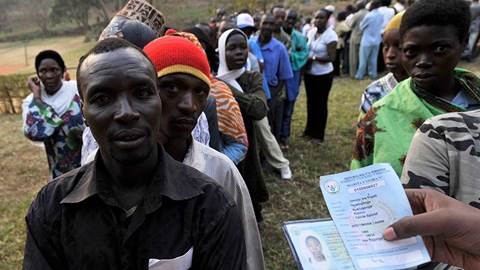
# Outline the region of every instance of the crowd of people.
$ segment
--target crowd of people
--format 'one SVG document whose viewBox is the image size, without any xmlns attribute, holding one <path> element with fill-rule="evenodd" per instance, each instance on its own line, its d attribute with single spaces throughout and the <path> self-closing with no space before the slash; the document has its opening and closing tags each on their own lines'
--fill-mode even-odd
<svg viewBox="0 0 480 270">
<path fill-rule="evenodd" d="M 475 0 L 470 4 L 463 0 L 410 1 L 360 0 L 337 12 L 333 4 L 320 8 L 310 18 L 282 5 L 274 5 L 269 12 L 261 14 L 243 10 L 230 15 L 220 9 L 211 21 L 183 29 L 173 29 L 165 23 L 165 16 L 147 1 L 130 0 L 116 15 L 102 33 L 97 44 L 79 60 L 75 81 L 69 80 L 61 54 L 51 50 L 42 51 L 35 58 L 36 75 L 27 79 L 31 93 L 23 102 L 23 132 L 28 139 L 44 143 L 52 178 L 33 201 L 26 218 L 27 234 L 24 269 L 138 269 L 166 267 L 172 269 L 265 269 L 259 226 L 263 221 L 262 204 L 270 198 L 263 174 L 267 164 L 284 180 L 294 179 L 286 153 L 289 149 L 293 113 L 303 79 L 307 100 L 307 120 L 303 135 L 314 146 L 324 142 L 328 115 L 328 97 L 336 76 L 345 76 L 361 80 L 367 75 L 373 80 L 361 97 L 357 132 L 353 149 L 352 170 L 376 163 L 390 163 L 403 181 L 416 216 L 402 219 L 385 230 L 385 239 L 390 241 L 419 234 L 424 236 L 435 261 L 425 268 L 443 263 L 468 269 L 480 269 L 480 230 L 476 223 L 480 218 L 480 190 L 475 179 L 480 155 L 480 79 L 475 73 L 456 67 L 462 57 L 471 60 L 475 54 L 480 24 L 480 4 Z M 387 74 L 377 79 L 385 67 Z M 427 189 L 436 189 L 445 195 Z"/>
</svg>

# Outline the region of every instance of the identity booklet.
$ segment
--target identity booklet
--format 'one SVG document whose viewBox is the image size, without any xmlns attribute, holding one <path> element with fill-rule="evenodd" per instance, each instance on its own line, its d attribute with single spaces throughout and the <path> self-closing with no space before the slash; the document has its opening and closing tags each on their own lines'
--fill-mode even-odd
<svg viewBox="0 0 480 270">
<path fill-rule="evenodd" d="M 320 177 L 320 187 L 332 219 L 308 220 L 289 222 L 284 223 L 283 227 L 299 269 L 310 270 L 332 270 L 343 269 L 372 270 L 384 270 L 405 269 L 417 266 L 430 261 L 430 257 L 421 237 L 418 236 L 394 242 L 383 240 L 383 231 L 390 225 L 401 218 L 413 215 L 410 205 L 399 179 L 390 164 L 376 164 L 361 169 Z"/>
</svg>

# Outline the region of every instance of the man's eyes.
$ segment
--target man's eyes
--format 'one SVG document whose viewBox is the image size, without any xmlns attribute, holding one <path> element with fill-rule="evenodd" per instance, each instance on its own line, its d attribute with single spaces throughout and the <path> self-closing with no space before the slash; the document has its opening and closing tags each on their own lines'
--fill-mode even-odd
<svg viewBox="0 0 480 270">
<path fill-rule="evenodd" d="M 94 104 L 98 106 L 103 106 L 107 104 L 111 101 L 111 99 L 108 95 L 102 94 L 98 94 L 100 95 L 96 95 L 89 99 L 89 103 Z"/>
<path fill-rule="evenodd" d="M 155 94 L 155 90 L 149 87 L 141 87 L 143 88 L 139 88 L 136 92 L 138 97 L 143 98 L 149 97 Z"/>
<path fill-rule="evenodd" d="M 434 49 L 434 53 L 437 54 L 443 54 L 447 52 L 448 48 L 447 46 L 442 46 L 443 45 L 439 46 L 436 46 Z"/>
<path fill-rule="evenodd" d="M 161 88 L 163 90 L 167 91 L 167 93 L 172 94 L 176 93 L 178 89 L 175 83 L 164 82 L 159 84 L 159 88 Z"/>
</svg>

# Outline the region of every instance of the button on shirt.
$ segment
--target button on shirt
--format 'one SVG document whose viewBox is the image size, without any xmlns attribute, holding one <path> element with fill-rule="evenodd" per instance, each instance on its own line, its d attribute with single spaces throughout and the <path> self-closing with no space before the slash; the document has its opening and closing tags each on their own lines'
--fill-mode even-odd
<svg viewBox="0 0 480 270">
<path fill-rule="evenodd" d="M 112 181 L 98 154 L 94 162 L 70 172 L 51 182 L 40 191 L 32 204 L 26 217 L 27 227 L 27 237 L 24 261 L 24 269 L 148 269 L 149 265 L 160 265 L 174 269 L 244 269 L 246 260 L 243 231 L 237 208 L 233 202 L 213 180 L 197 171 L 174 160 L 159 145 L 159 160 L 143 201 L 137 207 L 127 211 L 121 208 L 113 195 L 110 182 Z"/>
<path fill-rule="evenodd" d="M 377 10 L 379 9 L 374 9 L 367 14 L 360 24 L 360 29 L 361 27 L 362 33 L 361 46 L 367 46 L 380 45 L 382 38 L 381 34 L 383 29 L 382 25 L 384 20 L 384 15 Z"/>
<path fill-rule="evenodd" d="M 285 46 L 281 42 L 274 38 L 272 38 L 269 43 L 262 46 L 259 40 L 256 41 L 261 47 L 262 54 L 264 58 L 264 72 L 266 76 L 267 80 L 269 86 L 274 87 L 278 86 L 279 82 L 293 78 L 293 74 L 289 58 L 288 52 Z"/>
</svg>

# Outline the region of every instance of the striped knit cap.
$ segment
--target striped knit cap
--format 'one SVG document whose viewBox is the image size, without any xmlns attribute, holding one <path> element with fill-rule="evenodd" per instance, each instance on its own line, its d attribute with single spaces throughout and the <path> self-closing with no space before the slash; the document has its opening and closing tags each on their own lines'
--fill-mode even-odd
<svg viewBox="0 0 480 270">
<path fill-rule="evenodd" d="M 191 75 L 201 80 L 210 86 L 210 67 L 206 55 L 203 50 L 199 48 L 191 41 L 182 37 L 174 36 L 164 36 L 151 42 L 144 47 L 144 51 L 156 67 L 158 78 L 175 73 L 183 73 Z"/>
</svg>

